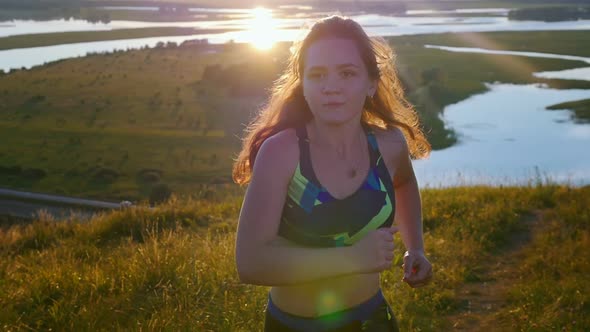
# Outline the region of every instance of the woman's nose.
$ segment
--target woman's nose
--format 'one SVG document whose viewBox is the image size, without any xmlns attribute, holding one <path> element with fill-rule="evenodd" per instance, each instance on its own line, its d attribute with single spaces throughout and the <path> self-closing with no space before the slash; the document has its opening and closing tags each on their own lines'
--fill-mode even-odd
<svg viewBox="0 0 590 332">
<path fill-rule="evenodd" d="M 336 77 L 332 75 L 328 75 L 325 80 L 322 88 L 322 92 L 325 94 L 329 94 L 340 93 L 341 89 L 340 85 Z"/>
</svg>

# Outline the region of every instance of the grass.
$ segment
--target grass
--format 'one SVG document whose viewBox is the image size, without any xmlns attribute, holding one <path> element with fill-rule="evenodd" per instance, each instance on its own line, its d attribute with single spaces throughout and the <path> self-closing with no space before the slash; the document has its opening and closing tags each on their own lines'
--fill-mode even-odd
<svg viewBox="0 0 590 332">
<path fill-rule="evenodd" d="M 4 95 L 0 121 L 0 135 L 4 143 L 0 152 L 0 165 L 11 167 L 34 167 L 45 170 L 48 176 L 41 180 L 29 180 L 19 175 L 10 175 L 2 185 L 39 191 L 91 197 L 138 199 L 145 197 L 151 188 L 137 180 L 137 173 L 142 169 L 156 169 L 163 172 L 162 181 L 172 184 L 176 191 L 189 192 L 194 184 L 227 181 L 233 155 L 238 147 L 235 139 L 224 133 L 228 125 L 239 126 L 230 121 L 244 121 L 256 107 L 253 101 L 241 100 L 241 105 L 221 99 L 221 90 L 201 83 L 200 79 L 206 67 L 220 62 L 229 65 L 261 56 L 258 52 L 233 55 L 229 52 L 218 54 L 207 54 L 199 47 L 142 50 L 106 55 L 97 55 L 55 63 L 28 71 L 15 72 L 0 78 L 0 94 Z M 111 168 L 120 175 L 111 181 L 91 180 L 97 168 Z M 226 110 L 244 114 L 230 117 L 225 115 Z"/>
<path fill-rule="evenodd" d="M 254 96 L 234 97 L 228 87 L 202 78 L 206 69 L 218 64 L 238 87 L 251 86 L 254 71 L 259 78 L 263 70 L 271 72 L 280 70 L 288 48 L 288 44 L 278 44 L 272 52 L 261 52 L 242 45 L 210 45 L 156 48 L 101 54 L 55 62 L 28 70 L 18 70 L 0 76 L 0 139 L 5 142 L 0 149 L 0 174 L 6 179 L 2 184 L 12 188 L 94 198 L 135 200 L 146 198 L 155 183 L 142 181 L 138 174 L 147 168 L 161 172 L 159 181 L 168 184 L 177 194 L 188 194 L 198 185 L 214 182 L 228 182 L 232 161 L 239 148 L 236 136 L 240 136 L 244 125 L 263 101 L 267 91 L 260 88 Z M 532 72 L 568 69 L 586 65 L 582 62 L 498 55 L 456 53 L 424 48 L 425 44 L 480 47 L 490 44 L 502 49 L 553 52 L 557 46 L 572 55 L 588 55 L 584 32 L 572 31 L 561 32 L 450 34 L 396 37 L 387 39 L 397 51 L 397 65 L 408 95 L 417 106 L 432 144 L 437 149 L 448 147 L 456 142 L 453 133 L 446 129 L 438 116 L 445 106 L 486 91 L 485 82 L 524 83 L 545 83 L 554 88 L 590 88 L 590 81 L 550 80 L 533 77 Z M 3 173 L 3 168 L 39 169 L 47 176 L 29 178 L 21 172 Z M 429 82 L 424 79 L 424 72 L 438 70 L 438 76 Z M 528 36 L 534 36 L 526 44 L 527 49 L 521 48 Z"/>
<path fill-rule="evenodd" d="M 588 41 L 587 31 L 582 31 L 572 30 L 570 31 L 510 31 L 478 33 L 449 33 L 425 35 L 394 37 L 399 43 L 412 42 L 417 43 L 461 47 L 478 47 L 488 49 L 547 53 L 590 57 L 590 47 L 579 47 Z"/>
<path fill-rule="evenodd" d="M 589 82 L 569 80 L 545 80 L 532 77 L 531 72 L 567 69 L 586 66 L 582 61 L 565 61 L 553 59 L 518 57 L 518 56 L 469 53 L 458 53 L 432 49 L 424 50 L 424 46 L 429 44 L 460 47 L 479 47 L 484 48 L 586 56 L 590 53 L 590 48 L 579 48 L 580 43 L 589 38 L 581 31 L 565 31 L 563 32 L 533 32 L 471 33 L 407 36 L 397 37 L 389 39 L 398 54 L 398 61 L 407 81 L 420 84 L 422 70 L 436 67 L 442 71 L 443 83 L 447 91 L 440 101 L 443 106 L 454 103 L 476 93 L 485 91 L 484 82 L 498 82 L 522 84 L 535 83 L 546 83 L 553 88 L 590 88 Z"/>
<path fill-rule="evenodd" d="M 526 259 L 515 273 L 524 276 L 519 283 L 513 285 L 508 298 L 510 305 L 498 314 L 498 320 L 512 323 L 513 329 L 523 331 L 533 330 L 546 331 L 556 330 L 583 331 L 590 328 L 590 284 L 585 276 L 590 270 L 590 260 L 585 253 L 590 247 L 590 215 L 586 207 L 590 204 L 590 191 L 587 187 L 581 190 L 560 190 L 555 193 L 551 202 L 554 206 L 547 215 L 547 222 L 541 231 L 537 233 L 530 247 L 526 248 Z"/>
<path fill-rule="evenodd" d="M 572 117 L 575 122 L 580 123 L 590 123 L 590 99 L 580 100 L 576 101 L 561 103 L 553 105 L 547 107 L 547 109 L 552 110 L 560 110 L 567 109 L 573 111 Z"/>
<path fill-rule="evenodd" d="M 214 131 L 205 136 L 200 133 L 188 132 L 167 132 L 129 129 L 113 130 L 114 129 L 76 131 L 67 129 L 47 130 L 31 127 L 21 128 L 0 126 L 2 139 L 6 146 L 3 150 L 4 155 L 16 155 L 21 154 L 22 158 L 13 161 L 9 160 L 6 164 L 31 165 L 38 169 L 51 170 L 66 177 L 48 175 L 41 179 L 29 180 L 28 185 L 33 191 L 46 192 L 76 196 L 83 192 L 88 197 L 121 200 L 130 197 L 137 199 L 148 196 L 152 183 L 141 180 L 141 170 L 154 170 L 160 173 L 159 177 L 162 182 L 179 184 L 177 190 L 182 190 L 182 183 L 190 179 L 192 186 L 201 183 L 208 183 L 216 179 L 221 179 L 225 182 L 229 182 L 228 175 L 222 170 L 231 168 L 231 157 L 236 146 Z M 3 185 L 16 186 L 23 183 L 21 175 L 5 175 Z M 100 171 L 108 169 L 116 172 L 115 178 L 102 176 Z M 143 194 L 138 196 L 137 191 Z"/>
<path fill-rule="evenodd" d="M 180 22 L 184 21 L 191 22 L 201 20 L 204 18 L 196 17 L 199 13 L 193 13 L 189 12 L 185 13 L 164 13 L 157 10 L 156 11 L 136 10 L 127 10 L 103 9 L 86 7 L 80 9 L 80 17 L 86 19 L 94 17 L 109 21 L 119 20 L 132 21 L 163 22 Z M 148 6 L 154 7 L 153 2 Z M 209 17 L 206 19 L 214 19 Z"/>
<path fill-rule="evenodd" d="M 45 215 L 33 223 L 3 227 L 0 233 L 0 324 L 6 330 L 48 329 L 89 330 L 141 330 L 254 331 L 261 330 L 268 288 L 240 284 L 235 271 L 234 248 L 236 221 L 243 191 L 234 187 L 202 193 L 196 199 L 174 200 L 153 209 L 139 207 L 100 215 L 86 223 L 78 223 L 75 219 L 54 221 Z M 429 189 L 422 192 L 426 248 L 435 269 L 435 278 L 431 286 L 414 290 L 401 283 L 401 243 L 397 239 L 396 266 L 382 274 L 382 287 L 404 331 L 438 331 L 451 329 L 453 322 L 446 318 L 465 309 L 456 298 L 456 290 L 468 280 L 484 259 L 496 254 L 512 233 L 522 231 L 522 220 L 535 210 L 543 210 L 548 218 L 531 243 L 524 264 L 514 271 L 526 277 L 505 296 L 507 306 L 497 317 L 498 328 L 526 331 L 583 330 L 590 327 L 589 286 L 586 275 L 590 267 L 586 252 L 590 249 L 588 204 L 590 197 L 590 187 L 576 188 L 539 184 L 527 187 L 511 188 L 468 187 L 448 189 Z"/>
<path fill-rule="evenodd" d="M 115 40 L 143 38 L 150 37 L 191 35 L 196 34 L 211 33 L 210 30 L 200 30 L 192 28 L 170 27 L 164 27 L 160 28 L 147 28 L 121 29 L 106 31 L 84 31 L 34 34 L 19 35 L 0 38 L 0 50 L 20 48 L 36 47 L 74 43 Z M 228 30 L 217 30 L 212 33 L 221 33 Z"/>
</svg>

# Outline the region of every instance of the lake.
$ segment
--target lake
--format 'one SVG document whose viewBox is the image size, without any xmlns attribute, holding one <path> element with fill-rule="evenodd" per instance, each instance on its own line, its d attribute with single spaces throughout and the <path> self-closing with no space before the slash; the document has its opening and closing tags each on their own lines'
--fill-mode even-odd
<svg viewBox="0 0 590 332">
<path fill-rule="evenodd" d="M 453 146 L 442 150 L 433 151 L 429 159 L 413 161 L 417 177 L 422 187 L 443 187 L 463 184 L 468 185 L 480 184 L 501 185 L 534 183 L 538 180 L 581 185 L 590 184 L 590 125 L 572 123 L 570 110 L 545 110 L 545 107 L 562 102 L 590 98 L 590 90 L 556 90 L 534 85 L 490 84 L 488 92 L 474 96 L 445 108 L 443 117 L 446 125 L 457 133 L 459 142 Z"/>
<path fill-rule="evenodd" d="M 6 71 L 17 68 L 27 68 L 62 59 L 84 56 L 88 53 L 111 52 L 115 50 L 137 49 L 144 46 L 154 47 L 158 42 L 170 42 L 181 43 L 187 40 L 198 39 L 206 39 L 211 43 L 224 43 L 230 41 L 259 43 L 263 46 L 276 41 L 291 41 L 301 37 L 304 32 L 301 28 L 313 21 L 318 13 L 308 14 L 302 17 L 291 17 L 275 18 L 269 11 L 260 10 L 252 12 L 249 18 L 218 20 L 200 20 L 192 22 L 153 22 L 115 21 L 95 24 L 80 20 L 24 21 L 20 20 L 0 22 L 0 37 L 23 34 L 77 31 L 101 31 L 119 29 L 158 27 L 192 27 L 200 29 L 232 29 L 236 31 L 211 34 L 204 33 L 184 36 L 170 36 L 69 44 L 8 50 L 0 51 L 0 69 Z M 350 15 L 364 27 L 370 36 L 392 36 L 452 32 L 521 31 L 562 30 L 590 30 L 590 20 L 557 22 L 511 21 L 504 17 L 483 17 L 417 16 L 413 15 L 398 17 L 370 14 L 372 15 Z"/>
<path fill-rule="evenodd" d="M 443 187 L 461 184 L 466 185 L 485 184 L 489 185 L 524 184 L 537 181 L 567 183 L 574 185 L 590 185 L 590 153 L 582 153 L 590 148 L 590 125 L 573 123 L 569 110 L 545 110 L 547 106 L 564 102 L 590 98 L 590 90 L 556 90 L 537 85 L 487 84 L 490 90 L 445 108 L 443 116 L 446 126 L 455 131 L 459 137 L 459 143 L 443 150 L 433 151 L 429 159 L 414 161 L 417 177 L 423 187 Z M 462 52 L 515 55 L 525 57 L 559 58 L 586 62 L 590 65 L 590 58 L 531 52 L 521 52 L 427 45 L 426 47 L 456 52 Z M 582 68 L 560 71 L 535 73 L 536 76 L 566 79 L 579 79 L 590 80 L 587 66 Z"/>
</svg>

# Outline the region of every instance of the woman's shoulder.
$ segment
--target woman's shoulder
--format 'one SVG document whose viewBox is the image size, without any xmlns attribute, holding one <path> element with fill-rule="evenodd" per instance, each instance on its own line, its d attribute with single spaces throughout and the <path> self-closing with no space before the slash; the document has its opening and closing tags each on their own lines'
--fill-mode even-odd
<svg viewBox="0 0 590 332">
<path fill-rule="evenodd" d="M 382 129 L 381 128 L 373 129 L 378 143 L 380 152 L 389 171 L 389 173 L 393 175 L 395 187 L 404 182 L 409 178 L 411 168 L 408 145 L 405 136 L 401 129 L 397 127 Z"/>
<path fill-rule="evenodd" d="M 395 155 L 404 152 L 408 152 L 408 147 L 406 139 L 401 129 L 397 127 L 388 128 L 372 127 L 371 128 L 377 140 L 380 150 L 382 154 L 386 153 L 390 155 Z"/>
<path fill-rule="evenodd" d="M 294 173 L 299 157 L 299 151 L 298 138 L 295 129 L 291 128 L 287 128 L 265 139 L 261 146 L 256 158 L 255 167 L 262 167 L 267 172 L 279 175 L 283 173 L 287 175 Z"/>
<path fill-rule="evenodd" d="M 276 157 L 288 157 L 295 152 L 298 151 L 298 137 L 294 128 L 287 128 L 269 137 L 263 142 L 261 147 L 261 151 L 264 150 Z"/>
</svg>

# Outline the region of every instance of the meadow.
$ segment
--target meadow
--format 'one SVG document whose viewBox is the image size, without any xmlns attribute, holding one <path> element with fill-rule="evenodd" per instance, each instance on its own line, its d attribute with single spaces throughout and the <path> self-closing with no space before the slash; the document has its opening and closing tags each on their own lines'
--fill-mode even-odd
<svg viewBox="0 0 590 332">
<path fill-rule="evenodd" d="M 127 330 L 206 331 L 261 331 L 268 288 L 242 284 L 237 277 L 234 258 L 235 228 L 244 189 L 228 185 L 225 189 L 203 190 L 188 199 L 175 198 L 155 208 L 140 206 L 98 215 L 88 222 L 81 223 L 74 217 L 67 220 L 53 220 L 48 214 L 31 223 L 6 225 L 0 228 L 0 324 L 4 331 L 46 330 L 107 331 Z M 537 178 L 524 187 L 466 187 L 422 190 L 425 245 L 435 271 L 434 281 L 427 287 L 413 290 L 400 281 L 403 247 L 398 236 L 395 262 L 390 270 L 383 272 L 381 283 L 386 297 L 392 306 L 403 331 L 479 330 L 488 328 L 495 331 L 584 331 L 590 328 L 590 284 L 587 279 L 590 263 L 587 253 L 590 248 L 590 187 L 576 188 L 555 185 Z"/>
<path fill-rule="evenodd" d="M 10 188 L 114 200 L 139 200 L 147 198 L 156 184 L 166 185 L 179 195 L 189 194 L 199 185 L 230 182 L 229 176 L 232 163 L 240 146 L 239 140 L 245 125 L 263 103 L 272 82 L 283 68 L 289 44 L 277 44 L 272 51 L 260 51 L 241 44 L 179 46 L 172 44 L 154 48 L 101 54 L 55 62 L 25 70 L 15 70 L 0 76 L 0 137 L 4 143 L 0 148 L 0 173 L 2 184 Z M 590 88 L 589 81 L 551 80 L 532 77 L 534 71 L 567 69 L 584 66 L 583 62 L 496 55 L 457 53 L 425 48 L 425 44 L 482 47 L 588 56 L 587 35 L 579 31 L 521 32 L 446 34 L 395 37 L 388 39 L 397 54 L 396 65 L 407 94 L 420 114 L 431 143 L 436 150 L 455 144 L 454 133 L 445 128 L 439 116 L 445 106 L 486 90 L 484 82 L 543 83 L 556 88 Z M 587 114 L 587 101 L 576 101 L 574 116 Z"/>
</svg>

